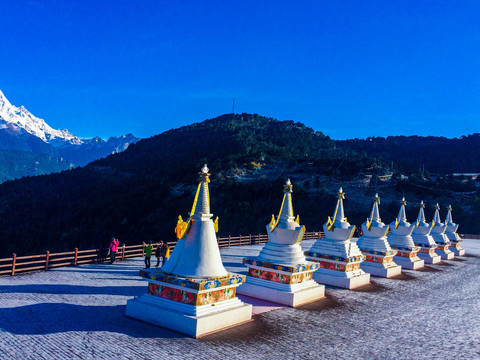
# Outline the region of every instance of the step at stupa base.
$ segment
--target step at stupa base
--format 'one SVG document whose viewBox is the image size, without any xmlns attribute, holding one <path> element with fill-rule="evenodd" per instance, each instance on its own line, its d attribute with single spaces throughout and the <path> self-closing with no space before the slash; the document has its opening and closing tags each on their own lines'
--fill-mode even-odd
<svg viewBox="0 0 480 360">
<path fill-rule="evenodd" d="M 370 284 L 370 274 L 364 272 L 361 274 L 349 277 L 347 277 L 345 272 L 336 271 L 335 274 L 331 271 L 328 273 L 317 270 L 313 275 L 313 279 L 317 282 L 322 284 L 329 285 L 337 287 L 349 289 L 353 289 L 364 286 Z"/>
<path fill-rule="evenodd" d="M 312 280 L 299 284 L 295 284 L 296 286 L 287 286 L 284 284 L 275 283 L 270 281 L 247 276 L 247 281 L 237 288 L 237 293 L 260 299 L 266 300 L 292 307 L 296 307 L 305 304 L 319 300 L 325 297 L 325 287 Z"/>
<path fill-rule="evenodd" d="M 405 269 L 414 270 L 424 267 L 424 261 L 419 258 L 418 255 L 420 248 L 418 247 L 407 249 L 409 248 L 397 248 L 392 246 L 392 249 L 397 250 L 397 252 L 393 259 L 395 263 L 401 266 Z"/>
<path fill-rule="evenodd" d="M 196 338 L 216 332 L 251 321 L 252 315 L 252 305 L 246 304 L 236 298 L 219 303 L 199 306 L 188 305 L 147 294 L 127 301 L 126 316 L 191 336 Z"/>
<path fill-rule="evenodd" d="M 424 260 L 425 264 L 436 264 L 441 262 L 441 257 L 434 252 L 432 253 L 418 253 L 418 257 L 423 260 Z"/>
<path fill-rule="evenodd" d="M 452 242 L 452 243 L 449 248 L 454 254 L 456 256 L 465 256 L 465 251 L 461 246 L 459 242 L 455 243 Z"/>
<path fill-rule="evenodd" d="M 457 256 L 465 256 L 465 251 L 462 247 L 462 249 L 453 248 L 450 248 L 454 255 Z"/>
<path fill-rule="evenodd" d="M 443 260 L 450 260 L 454 258 L 456 256 L 455 255 L 450 249 L 449 244 L 447 245 L 441 244 L 437 244 L 437 248 L 435 251 L 441 258 Z"/>
<path fill-rule="evenodd" d="M 394 259 L 395 263 L 396 263 L 402 267 L 402 268 L 412 270 L 416 270 L 424 267 L 425 262 L 417 256 L 414 257 L 416 258 L 410 258 L 398 256 L 395 256 Z"/>
<path fill-rule="evenodd" d="M 361 264 L 361 269 L 373 276 L 388 278 L 396 276 L 401 274 L 402 266 L 392 263 L 391 262 L 387 268 L 383 264 L 371 262 L 366 262 L 366 261 Z"/>
<path fill-rule="evenodd" d="M 442 260 L 450 260 L 454 259 L 455 255 L 453 252 L 436 251 L 436 253 L 440 256 Z"/>
</svg>

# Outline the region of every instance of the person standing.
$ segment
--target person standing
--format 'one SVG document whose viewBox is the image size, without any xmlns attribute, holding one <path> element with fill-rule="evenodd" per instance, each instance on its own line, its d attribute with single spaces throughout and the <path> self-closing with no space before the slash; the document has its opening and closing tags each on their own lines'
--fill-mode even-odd
<svg viewBox="0 0 480 360">
<path fill-rule="evenodd" d="M 110 253 L 110 262 L 112 265 L 115 261 L 116 253 L 118 249 L 119 245 L 119 240 L 114 237 L 112 237 L 109 247 Z"/>
<path fill-rule="evenodd" d="M 161 240 L 156 250 L 156 254 L 157 261 L 156 268 L 158 268 L 160 263 L 160 258 L 162 258 L 162 267 L 165 263 L 165 261 L 167 256 L 168 244 L 167 244 L 162 241 Z"/>
<path fill-rule="evenodd" d="M 170 249 L 167 243 L 165 242 L 163 245 L 163 249 L 165 249 L 161 252 L 163 252 L 162 261 L 162 266 L 164 265 L 166 260 L 169 258 L 170 254 Z"/>
<path fill-rule="evenodd" d="M 151 264 L 151 257 L 153 250 L 152 240 L 151 242 L 150 240 L 148 245 L 146 245 L 144 241 L 143 243 L 143 247 L 145 256 L 145 266 L 146 268 L 150 268 Z"/>
<path fill-rule="evenodd" d="M 160 263 L 161 253 L 161 248 L 163 244 L 163 241 L 160 241 L 156 248 L 155 254 L 157 261 L 156 268 L 158 268 Z"/>
</svg>

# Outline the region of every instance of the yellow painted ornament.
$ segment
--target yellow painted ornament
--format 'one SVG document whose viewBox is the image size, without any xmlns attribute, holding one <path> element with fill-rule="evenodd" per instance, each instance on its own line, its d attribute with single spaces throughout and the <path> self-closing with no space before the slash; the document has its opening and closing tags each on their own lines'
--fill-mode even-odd
<svg viewBox="0 0 480 360">
<path fill-rule="evenodd" d="M 372 226 L 372 222 L 368 217 L 366 223 L 367 230 L 370 230 Z"/>
<path fill-rule="evenodd" d="M 215 232 L 218 232 L 218 220 L 219 220 L 218 216 L 217 216 L 214 222 L 214 228 Z"/>
<path fill-rule="evenodd" d="M 300 221 L 299 216 L 298 214 L 295 220 L 295 222 L 299 225 L 300 225 Z"/>
<path fill-rule="evenodd" d="M 184 235 L 188 224 L 182 219 L 181 214 L 178 218 L 177 224 L 175 230 L 177 238 L 179 239 L 183 238 Z"/>
<path fill-rule="evenodd" d="M 332 219 L 330 218 L 332 217 L 328 217 L 327 224 L 327 230 L 329 231 L 333 231 L 333 227 L 334 223 Z"/>
<path fill-rule="evenodd" d="M 395 228 L 398 229 L 400 222 L 397 217 L 395 220 Z"/>
<path fill-rule="evenodd" d="M 275 224 L 275 218 L 273 214 L 272 215 L 272 216 L 270 224 L 269 225 L 271 229 Z"/>
</svg>

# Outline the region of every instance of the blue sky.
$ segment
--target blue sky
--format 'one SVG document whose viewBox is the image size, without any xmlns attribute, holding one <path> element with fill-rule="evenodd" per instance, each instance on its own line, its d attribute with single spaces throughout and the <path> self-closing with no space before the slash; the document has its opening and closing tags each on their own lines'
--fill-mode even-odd
<svg viewBox="0 0 480 360">
<path fill-rule="evenodd" d="M 108 1 L 2 0 L 0 15 L 0 88 L 14 105 L 22 105 L 55 128 L 67 128 L 80 137 L 100 136 L 107 137 L 131 133 L 140 137 L 148 137 L 173 128 L 231 112 L 232 98 L 236 98 L 236 112 L 256 113 L 281 119 L 299 121 L 336 139 L 359 137 L 397 135 L 437 135 L 455 137 L 480 131 L 480 1 L 474 1 L 253 1 Z"/>
</svg>

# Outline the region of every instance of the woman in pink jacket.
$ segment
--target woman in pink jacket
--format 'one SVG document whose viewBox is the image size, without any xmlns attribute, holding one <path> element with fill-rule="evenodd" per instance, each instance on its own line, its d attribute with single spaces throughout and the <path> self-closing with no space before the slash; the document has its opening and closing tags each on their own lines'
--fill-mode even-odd
<svg viewBox="0 0 480 360">
<path fill-rule="evenodd" d="M 119 240 L 114 237 L 113 236 L 109 247 L 110 251 L 110 255 L 111 263 L 112 264 L 115 262 L 116 252 L 118 250 L 119 244 Z"/>
</svg>

